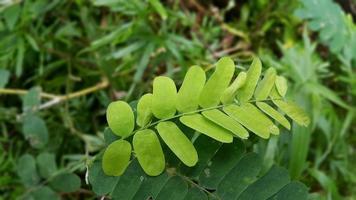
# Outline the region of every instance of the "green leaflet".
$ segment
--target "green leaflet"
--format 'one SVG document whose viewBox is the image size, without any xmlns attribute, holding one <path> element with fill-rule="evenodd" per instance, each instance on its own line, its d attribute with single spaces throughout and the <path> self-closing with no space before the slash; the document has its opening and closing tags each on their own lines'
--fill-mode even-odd
<svg viewBox="0 0 356 200">
<path fill-rule="evenodd" d="M 287 81 L 285 77 L 281 76 L 277 76 L 275 83 L 276 87 L 276 88 L 279 94 L 283 97 L 284 97 L 287 91 L 288 87 Z"/>
<path fill-rule="evenodd" d="M 196 150 L 191 142 L 186 136 L 177 126 L 175 123 L 168 121 L 166 122 L 160 122 L 156 127 L 162 139 L 178 158 L 186 165 L 190 167 L 194 166 L 197 163 L 198 159 L 198 155 Z"/>
<path fill-rule="evenodd" d="M 235 67 L 234 63 L 232 59 L 228 57 L 222 57 L 216 64 L 216 69 L 207 82 L 205 86 L 204 86 L 199 98 L 199 105 L 204 108 L 215 106 L 219 104 L 221 96 L 222 95 L 224 91 L 228 86 L 234 73 Z"/>
<path fill-rule="evenodd" d="M 230 131 L 236 135 L 237 136 L 243 139 L 247 139 L 249 135 L 247 130 L 236 121 L 219 110 L 218 109 L 214 109 L 214 110 L 203 111 L 202 114 L 207 118 L 213 122 Z"/>
<path fill-rule="evenodd" d="M 239 102 L 245 102 L 249 101 L 252 97 L 258 81 L 261 73 L 262 67 L 262 65 L 260 59 L 256 57 L 253 61 L 248 71 L 247 72 L 247 78 L 246 82 L 242 88 L 238 91 L 237 96 Z"/>
<path fill-rule="evenodd" d="M 176 104 L 177 96 L 176 87 L 172 79 L 171 79 L 167 77 L 159 76 L 154 79 L 153 84 L 153 90 L 152 103 L 151 108 L 154 115 L 156 117 L 159 119 L 163 119 L 173 117 L 176 111 Z"/>
<path fill-rule="evenodd" d="M 151 176 L 156 176 L 162 173 L 165 167 L 165 160 L 163 152 L 158 138 L 154 131 L 150 130 L 151 129 L 147 129 L 145 130 L 139 131 L 134 135 L 133 140 L 133 145 L 135 153 L 139 162 L 145 173 Z"/>
<path fill-rule="evenodd" d="M 126 137 L 130 135 L 132 132 L 134 128 L 134 115 L 132 110 L 128 103 L 127 103 L 123 101 L 116 101 L 111 103 L 110 103 L 107 109 L 106 116 L 108 124 L 111 130 L 117 135 L 122 137 Z"/>
<path fill-rule="evenodd" d="M 197 66 L 192 66 L 188 71 L 185 76 L 184 80 L 181 87 L 180 88 L 177 95 L 177 102 L 176 107 L 178 111 L 184 113 L 184 112 L 188 112 L 196 110 L 198 108 L 198 104 L 199 96 L 204 86 L 206 80 L 206 76 L 205 73 L 201 67 Z"/>
<path fill-rule="evenodd" d="M 137 104 L 137 116 L 136 123 L 141 127 L 143 127 L 149 123 L 152 117 L 151 105 L 152 103 L 152 94 L 148 93 L 148 94 L 143 95 L 140 99 Z"/>
<path fill-rule="evenodd" d="M 109 176 L 119 176 L 123 174 L 129 163 L 130 158 L 131 154 L 131 144 L 128 142 L 124 140 L 117 140 L 109 145 L 105 151 L 103 156 L 102 163 L 102 167 L 105 174 Z"/>
<path fill-rule="evenodd" d="M 273 68 L 269 68 L 265 73 L 264 77 L 258 84 L 254 95 L 256 100 L 266 100 L 268 97 L 270 92 L 273 87 L 276 80 L 276 70 Z"/>
<path fill-rule="evenodd" d="M 192 114 L 194 115 L 189 115 L 180 117 L 180 121 L 185 125 L 212 138 L 223 143 L 230 143 L 233 141 L 233 137 L 229 131 L 215 124 L 199 114 Z"/>
<path fill-rule="evenodd" d="M 238 90 L 239 89 L 245 85 L 247 75 L 246 72 L 240 72 L 236 78 L 231 85 L 227 88 L 226 88 L 221 97 L 221 102 L 224 104 L 232 103 L 235 97 Z"/>
<path fill-rule="evenodd" d="M 287 129 L 290 130 L 291 126 L 289 122 L 282 114 L 277 111 L 272 107 L 266 103 L 262 102 L 257 102 L 257 107 L 261 109 L 261 110 L 272 118 L 274 119 L 283 126 Z"/>
<path fill-rule="evenodd" d="M 310 119 L 303 109 L 293 102 L 287 102 L 279 99 L 283 98 L 277 93 L 276 88 L 273 88 L 270 95 L 274 104 L 283 112 L 298 124 L 306 127 L 309 125 L 310 121 Z"/>
<path fill-rule="evenodd" d="M 267 116 L 266 116 L 254 106 L 250 103 L 246 103 L 240 106 L 232 105 L 223 108 L 224 112 L 250 130 L 259 136 L 266 139 L 270 137 L 270 133 L 278 134 L 279 130 Z"/>
<path fill-rule="evenodd" d="M 309 117 L 308 116 L 303 109 L 293 102 L 290 101 L 288 102 L 280 100 L 273 100 L 273 103 L 278 106 L 281 110 L 293 120 L 300 125 L 303 126 L 307 127 L 309 125 L 310 121 Z"/>
</svg>

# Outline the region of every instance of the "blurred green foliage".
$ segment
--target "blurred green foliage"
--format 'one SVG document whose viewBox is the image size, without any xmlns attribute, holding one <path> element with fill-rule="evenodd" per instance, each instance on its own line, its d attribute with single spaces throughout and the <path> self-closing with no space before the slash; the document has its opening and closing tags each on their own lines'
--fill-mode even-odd
<svg viewBox="0 0 356 200">
<path fill-rule="evenodd" d="M 19 197 L 37 199 L 61 198 L 66 199 L 91 199 L 96 198 L 86 182 L 86 169 L 94 157 L 106 145 L 104 131 L 106 126 L 105 109 L 111 100 L 122 99 L 133 101 L 151 88 L 153 77 L 163 74 L 172 77 L 179 86 L 188 67 L 194 64 L 200 65 L 208 71 L 217 58 L 227 55 L 231 56 L 240 68 L 246 68 L 255 54 L 261 57 L 265 67 L 273 66 L 282 74 L 287 77 L 290 90 L 286 95 L 296 99 L 312 115 L 312 125 L 308 128 L 292 128 L 292 133 L 284 133 L 279 137 L 266 141 L 254 138 L 245 145 L 247 149 L 263 155 L 263 172 L 267 171 L 274 163 L 287 167 L 292 178 L 302 181 L 309 187 L 310 199 L 354 199 L 356 195 L 356 125 L 355 115 L 356 77 L 356 54 L 354 13 L 347 13 L 334 0 L 294 0 L 290 1 L 244 0 L 201 1 L 197 0 L 172 1 L 144 0 L 146 1 L 102 0 L 83 1 L 9 0 L 0 2 L 0 182 L 0 199 L 15 199 Z M 356 3 L 349 1 L 350 12 Z M 62 185 L 66 180 L 73 184 Z"/>
</svg>

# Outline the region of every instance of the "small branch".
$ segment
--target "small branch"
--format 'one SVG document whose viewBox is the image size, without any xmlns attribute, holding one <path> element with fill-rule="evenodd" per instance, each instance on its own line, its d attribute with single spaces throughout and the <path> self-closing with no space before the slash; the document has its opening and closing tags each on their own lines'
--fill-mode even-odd
<svg viewBox="0 0 356 200">
<path fill-rule="evenodd" d="M 44 109 L 68 100 L 89 94 L 94 92 L 105 88 L 108 87 L 109 83 L 107 79 L 103 79 L 101 82 L 93 86 L 76 92 L 70 93 L 66 95 L 59 95 L 42 92 L 38 95 L 42 98 L 46 98 L 51 100 L 39 106 L 39 109 Z M 0 89 L 0 96 L 1 94 L 10 95 L 26 95 L 28 92 L 28 90 L 20 89 Z"/>
</svg>

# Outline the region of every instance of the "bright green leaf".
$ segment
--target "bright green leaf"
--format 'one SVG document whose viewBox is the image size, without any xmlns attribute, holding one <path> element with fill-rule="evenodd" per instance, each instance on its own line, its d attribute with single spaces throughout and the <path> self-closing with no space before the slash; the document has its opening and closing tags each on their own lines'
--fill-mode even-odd
<svg viewBox="0 0 356 200">
<path fill-rule="evenodd" d="M 105 175 L 105 174 L 102 168 L 101 161 L 102 160 L 95 160 L 89 168 L 89 174 L 88 178 L 91 185 L 92 190 L 98 195 L 105 195 L 111 192 L 115 186 L 119 179 L 118 177 L 109 176 Z"/>
<path fill-rule="evenodd" d="M 206 79 L 205 73 L 201 67 L 197 66 L 192 66 L 188 71 L 185 76 L 184 80 L 181 87 L 180 88 L 177 95 L 177 105 L 176 103 L 177 110 L 183 113 L 186 112 L 194 111 L 198 108 L 198 104 L 199 96 L 204 86 Z"/>
<path fill-rule="evenodd" d="M 288 87 L 287 81 L 285 77 L 281 76 L 277 76 L 275 84 L 276 86 L 276 88 L 279 94 L 283 97 L 284 97 L 287 91 Z"/>
<path fill-rule="evenodd" d="M 224 113 L 217 109 L 213 109 L 213 110 L 204 111 L 202 112 L 203 116 L 207 118 L 213 122 L 230 131 L 235 135 L 243 139 L 247 139 L 249 135 L 248 131 L 235 120 L 228 116 Z"/>
<path fill-rule="evenodd" d="M 174 115 L 176 111 L 176 105 L 177 95 L 176 88 L 175 84 L 172 79 L 163 76 L 159 76 L 154 79 L 153 84 L 153 88 L 152 107 L 152 111 L 155 117 L 162 119 L 168 118 L 174 116 Z"/>
<path fill-rule="evenodd" d="M 227 88 L 226 88 L 221 97 L 221 102 L 224 104 L 232 103 L 235 97 L 238 90 L 239 89 L 244 86 L 245 82 L 246 84 L 246 79 L 247 75 L 246 72 L 240 72 L 236 78 L 231 85 Z"/>
<path fill-rule="evenodd" d="M 310 119 L 303 109 L 293 102 L 289 102 L 281 100 L 279 100 L 281 97 L 277 92 L 275 88 L 271 91 L 270 97 L 271 96 L 273 103 L 283 112 L 293 120 L 300 125 L 303 126 L 307 127 L 309 125 L 310 121 Z"/>
<path fill-rule="evenodd" d="M 193 129 L 210 137 L 218 141 L 225 143 L 230 143 L 233 141 L 233 137 L 231 132 L 215 124 L 199 114 L 192 114 L 194 115 L 189 115 L 180 117 L 180 121 L 185 125 Z"/>
<path fill-rule="evenodd" d="M 123 101 L 116 101 L 111 103 L 110 103 L 107 109 L 106 116 L 108 124 L 111 130 L 117 135 L 122 137 L 126 137 L 130 135 L 132 132 L 134 128 L 134 115 L 130 105 Z"/>
<path fill-rule="evenodd" d="M 255 89 L 261 73 L 262 68 L 262 64 L 259 58 L 255 57 L 248 71 L 247 72 L 247 78 L 246 82 L 242 88 L 237 92 L 237 98 L 239 101 L 240 102 L 245 102 L 249 101 L 252 97 L 254 93 Z"/>
<path fill-rule="evenodd" d="M 141 166 L 146 173 L 151 176 L 156 176 L 162 173 L 165 167 L 165 160 L 163 152 L 158 138 L 154 131 L 150 130 L 151 129 L 147 129 L 145 130 L 139 131 L 134 135 L 133 142 L 134 150 L 138 160 Z"/>
<path fill-rule="evenodd" d="M 105 151 L 103 156 L 102 165 L 103 170 L 107 175 L 112 176 L 119 176 L 123 174 L 129 163 L 129 162 L 131 155 L 131 144 L 128 142 L 124 140 L 117 140 L 109 145 Z"/>
<path fill-rule="evenodd" d="M 186 136 L 178 127 L 175 123 L 171 122 L 167 121 L 169 122 L 161 122 L 157 125 L 157 129 L 159 134 L 163 140 L 167 145 L 173 152 L 185 165 L 189 166 L 193 166 L 197 163 L 198 159 L 197 151 L 195 149 L 193 145 L 189 139 Z"/>
<path fill-rule="evenodd" d="M 223 109 L 225 113 L 229 114 L 228 115 L 236 120 L 248 129 L 250 130 L 259 136 L 265 139 L 269 138 L 270 134 L 270 133 L 275 132 L 276 128 L 278 131 L 278 129 L 267 116 L 266 116 L 259 110 L 254 106 L 252 104 L 246 103 L 240 106 L 234 105 L 232 105 L 228 106 Z"/>
<path fill-rule="evenodd" d="M 275 120 L 287 129 L 290 130 L 291 126 L 289 122 L 282 114 L 277 111 L 272 107 L 266 103 L 262 102 L 257 102 L 256 104 L 258 108 L 260 108 L 262 111 Z"/>
<path fill-rule="evenodd" d="M 167 18 L 167 12 L 161 3 L 160 0 L 149 0 L 149 2 L 160 16 L 163 20 L 166 20 Z"/>
<path fill-rule="evenodd" d="M 220 101 L 221 96 L 226 88 L 227 88 L 229 84 L 234 73 L 235 67 L 235 65 L 232 59 L 228 57 L 222 57 L 216 64 L 216 70 L 211 76 L 203 88 L 199 98 L 199 105 L 204 108 L 211 107 L 218 105 Z"/>
<path fill-rule="evenodd" d="M 258 84 L 254 95 L 256 100 L 260 101 L 261 100 L 266 100 L 268 97 L 270 92 L 273 87 L 276 80 L 276 70 L 273 68 L 269 68 L 265 73 L 264 77 L 263 78 Z"/>
<path fill-rule="evenodd" d="M 142 127 L 143 127 L 149 123 L 152 117 L 151 105 L 152 103 L 152 94 L 148 93 L 148 94 L 143 95 L 140 99 L 137 104 L 137 117 L 136 121 L 139 126 Z"/>
</svg>

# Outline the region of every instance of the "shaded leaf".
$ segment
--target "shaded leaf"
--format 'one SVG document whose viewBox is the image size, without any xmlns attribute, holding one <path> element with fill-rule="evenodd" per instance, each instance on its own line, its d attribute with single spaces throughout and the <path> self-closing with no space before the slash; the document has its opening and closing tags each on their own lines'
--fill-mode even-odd
<svg viewBox="0 0 356 200">
<path fill-rule="evenodd" d="M 8 70 L 4 69 L 0 69 L 0 88 L 4 88 L 8 82 L 10 77 L 10 72 Z"/>
<path fill-rule="evenodd" d="M 173 152 L 185 165 L 189 166 L 193 166 L 197 163 L 198 159 L 197 151 L 195 149 L 192 143 L 191 142 L 178 127 L 175 123 L 171 122 L 167 121 L 169 122 L 160 122 L 156 127 L 160 136 L 167 145 Z"/>
<path fill-rule="evenodd" d="M 36 157 L 36 158 L 38 170 L 42 178 L 48 178 L 52 176 L 57 170 L 57 165 L 55 159 L 55 155 L 50 153 L 44 152 L 40 154 Z"/>
<path fill-rule="evenodd" d="M 26 186 L 30 187 L 37 184 L 40 180 L 40 178 L 37 173 L 36 164 L 36 162 L 33 156 L 28 154 L 24 154 L 19 158 L 17 162 L 16 171 L 22 183 Z"/>
<path fill-rule="evenodd" d="M 162 173 L 165 167 L 165 160 L 163 152 L 158 138 L 154 131 L 150 130 L 151 129 L 147 129 L 145 130 L 139 131 L 134 135 L 133 140 L 133 144 L 135 153 L 138 160 L 138 161 L 143 169 L 148 175 L 152 176 L 156 176 Z"/>
<path fill-rule="evenodd" d="M 215 154 L 215 156 L 210 160 L 208 165 L 203 170 L 199 177 L 200 185 L 206 188 L 211 189 L 216 189 L 219 184 L 226 176 L 229 172 L 238 162 L 244 153 L 245 147 L 241 140 L 235 140 L 235 142 L 233 143 L 223 145 Z"/>
<path fill-rule="evenodd" d="M 43 119 L 34 115 L 30 114 L 29 114 L 25 116 L 22 128 L 23 133 L 25 137 L 25 138 L 29 140 L 31 145 L 32 146 L 36 148 L 42 148 L 47 144 L 48 140 L 48 132 L 47 127 Z"/>
<path fill-rule="evenodd" d="M 32 196 L 34 200 L 60 200 L 60 198 L 58 194 L 50 188 L 46 186 L 43 186 L 38 189 L 34 190 L 30 195 Z"/>
<path fill-rule="evenodd" d="M 174 176 L 175 177 L 171 177 L 158 194 L 156 198 L 156 200 L 168 200 L 166 199 L 173 200 L 183 200 L 188 191 L 188 187 L 187 185 L 180 177 Z"/>
<path fill-rule="evenodd" d="M 167 77 L 160 76 L 155 78 L 153 82 L 153 86 L 152 109 L 154 116 L 160 119 L 168 118 L 174 116 L 174 115 L 176 111 L 176 104 L 177 96 L 176 87 L 172 79 L 171 79 Z"/>
<path fill-rule="evenodd" d="M 129 163 L 129 162 L 131 155 L 131 144 L 128 142 L 124 140 L 117 140 L 109 145 L 106 149 L 103 156 L 102 165 L 103 170 L 107 175 L 112 176 L 119 176 L 123 174 Z"/>
<path fill-rule="evenodd" d="M 178 111 L 184 113 L 184 112 L 188 112 L 196 110 L 198 108 L 198 104 L 199 96 L 204 86 L 206 79 L 205 73 L 201 67 L 197 66 L 193 66 L 191 67 L 190 67 L 184 78 L 182 85 L 179 90 L 177 96 L 177 104 L 176 106 Z"/>
<path fill-rule="evenodd" d="M 80 188 L 81 184 L 81 180 L 79 176 L 73 173 L 62 173 L 52 179 L 49 184 L 50 184 L 51 187 L 57 191 L 64 192 L 74 192 L 78 190 Z"/>
<path fill-rule="evenodd" d="M 272 199 L 275 200 L 293 200 L 308 199 L 308 189 L 305 185 L 300 182 L 296 181 L 292 181 L 281 189 Z M 294 195 L 291 195 L 292 194 Z"/>
<path fill-rule="evenodd" d="M 40 94 L 41 90 L 40 87 L 32 87 L 27 93 L 24 97 L 22 103 L 23 107 L 22 107 L 24 112 L 32 111 L 36 109 L 37 109 L 41 102 Z"/>
<path fill-rule="evenodd" d="M 236 165 L 225 177 L 220 183 L 217 188 L 217 193 L 223 200 L 235 199 L 252 183 L 255 181 L 261 169 L 261 161 L 257 154 L 253 153 L 245 154 Z"/>
<path fill-rule="evenodd" d="M 287 170 L 283 168 L 275 166 L 273 166 L 265 175 L 247 187 L 237 199 L 245 200 L 246 199 L 256 200 L 267 199 L 272 196 L 276 193 L 282 188 L 290 182 L 290 179 Z"/>
<path fill-rule="evenodd" d="M 226 88 L 227 88 L 229 84 L 234 73 L 235 67 L 235 65 L 232 59 L 228 57 L 222 57 L 216 64 L 216 69 L 207 82 L 203 88 L 199 98 L 199 105 L 204 108 L 211 107 L 218 105 L 220 101 L 221 96 Z"/>
<path fill-rule="evenodd" d="M 107 109 L 106 116 L 108 124 L 111 130 L 117 135 L 122 137 L 126 137 L 130 135 L 132 132 L 134 128 L 135 123 L 134 119 L 134 115 L 132 109 L 129 104 L 123 101 L 117 101 L 110 103 Z"/>
<path fill-rule="evenodd" d="M 210 137 L 218 141 L 225 143 L 230 143 L 233 141 L 233 137 L 230 132 L 223 128 L 215 124 L 199 114 L 192 114 L 194 115 L 189 115 L 180 117 L 180 121 L 185 125 L 193 129 Z"/>
</svg>

